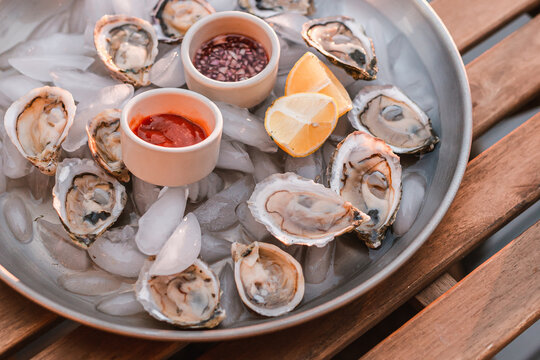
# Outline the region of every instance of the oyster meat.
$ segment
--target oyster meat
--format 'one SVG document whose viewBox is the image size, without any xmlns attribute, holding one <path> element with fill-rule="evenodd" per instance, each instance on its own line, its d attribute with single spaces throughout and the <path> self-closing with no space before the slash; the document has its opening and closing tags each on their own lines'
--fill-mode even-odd
<svg viewBox="0 0 540 360">
<path fill-rule="evenodd" d="M 301 301 L 304 294 L 305 282 L 301 266 L 296 259 L 276 246 L 266 243 L 255 242 L 249 245 L 233 243 L 232 248 L 232 253 L 234 264 L 234 276 L 237 289 L 241 299 L 248 308 L 259 314 L 266 316 L 278 316 L 293 310 Z"/>
<path fill-rule="evenodd" d="M 253 14 L 254 15 L 264 18 L 284 13 L 295 13 L 305 15 L 310 15 L 314 13 L 315 9 L 313 0 L 238 0 L 239 9 Z"/>
<path fill-rule="evenodd" d="M 98 55 L 109 71 L 112 76 L 123 82 L 129 83 L 137 87 L 150 85 L 149 71 L 154 62 L 158 52 L 157 46 L 158 42 L 156 33 L 151 24 L 143 19 L 121 15 L 104 15 L 96 24 L 94 30 L 94 42 Z"/>
<path fill-rule="evenodd" d="M 361 211 L 365 212 L 370 218 L 355 229 L 358 235 L 370 248 L 376 248 L 380 246 L 386 230 L 394 221 L 401 198 L 401 175 L 402 171 L 399 157 L 394 154 L 390 148 L 383 140 L 376 138 L 365 132 L 355 131 L 346 137 L 337 147 L 333 155 L 329 170 L 330 187 L 344 199 L 350 202 Z"/>
<path fill-rule="evenodd" d="M 183 38 L 188 30 L 195 22 L 204 17 L 215 12 L 214 8 L 210 4 L 204 0 L 160 0 L 155 6 L 152 18 L 159 40 L 170 43 L 180 42 Z"/>
<path fill-rule="evenodd" d="M 256 185 L 255 189 L 247 203 L 252 214 L 257 221 L 265 225 L 269 232 L 285 244 L 289 245 L 293 244 L 323 246 L 338 236 L 353 229 L 369 218 L 334 192 L 322 185 L 301 177 L 293 173 L 273 174 Z"/>
<path fill-rule="evenodd" d="M 355 79 L 371 80 L 375 80 L 378 71 L 376 55 L 372 39 L 367 36 L 362 26 L 353 19 L 345 16 L 332 16 L 323 18 L 314 19 L 305 23 L 302 29 L 302 36 L 308 45 L 314 47 L 330 61 L 335 65 L 341 67 L 350 75 Z"/>
<path fill-rule="evenodd" d="M 4 125 L 8 136 L 18 151 L 43 173 L 49 175 L 55 174 L 62 143 L 66 137 L 74 119 L 76 108 L 72 95 L 66 90 L 56 87 L 46 86 L 32 90 L 13 103 L 8 109 L 4 117 Z"/>
<path fill-rule="evenodd" d="M 225 317 L 225 312 L 220 305 L 221 292 L 219 280 L 207 265 L 199 259 L 193 264 L 183 271 L 177 274 L 152 276 L 149 270 L 152 265 L 152 261 L 147 261 L 143 267 L 136 285 L 136 295 L 138 300 L 149 314 L 155 318 L 185 328 L 212 328 L 218 325 Z"/>
<path fill-rule="evenodd" d="M 385 141 L 396 154 L 414 154 L 432 151 L 439 139 L 433 130 L 430 120 L 424 112 L 398 88 L 394 86 L 366 86 L 358 93 L 353 102 L 353 108 L 348 115 L 349 120 L 354 128 L 367 132 Z"/>
<path fill-rule="evenodd" d="M 90 246 L 96 238 L 100 235 L 116 221 L 123 210 L 127 198 L 124 186 L 115 179 L 107 174 L 90 159 L 66 159 L 59 164 L 56 176 L 56 181 L 53 191 L 53 206 L 58 214 L 64 226 L 76 244 L 84 248 Z"/>
<path fill-rule="evenodd" d="M 129 172 L 123 163 L 122 156 L 120 128 L 120 122 L 121 110 L 117 109 L 107 109 L 102 112 L 92 119 L 87 125 L 88 145 L 95 160 L 104 170 L 118 179 L 123 182 L 128 182 L 130 178 Z"/>
</svg>

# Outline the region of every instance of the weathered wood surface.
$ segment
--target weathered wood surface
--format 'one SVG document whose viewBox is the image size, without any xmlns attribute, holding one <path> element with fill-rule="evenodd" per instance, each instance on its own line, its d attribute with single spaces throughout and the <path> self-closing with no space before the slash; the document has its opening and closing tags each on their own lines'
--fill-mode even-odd
<svg viewBox="0 0 540 360">
<path fill-rule="evenodd" d="M 57 318 L 56 315 L 20 295 L 10 288 L 0 280 L 0 355 L 5 353 L 20 345 L 30 337 L 39 331 L 52 325 Z"/>
<path fill-rule="evenodd" d="M 505 115 L 510 113 L 540 93 L 540 14 L 528 23 L 466 66 L 469 80 L 473 104 L 473 138 L 478 137 L 498 121 Z"/>
<path fill-rule="evenodd" d="M 537 6 L 540 6 L 540 0 L 515 0 L 511 1 L 505 0 L 435 0 L 430 3 L 440 17 L 452 36 L 459 50 L 463 52 L 467 50 L 505 24 L 522 13 Z"/>
<path fill-rule="evenodd" d="M 367 360 L 407 358 L 427 359 L 483 359 L 490 358 L 540 317 L 540 222 L 538 222 L 471 273 L 456 286 L 421 312 L 365 355 L 362 359 Z"/>
<path fill-rule="evenodd" d="M 456 284 L 457 282 L 452 276 L 447 273 L 444 273 L 432 283 L 415 296 L 415 300 L 423 307 L 427 306 L 438 298 Z"/>
<path fill-rule="evenodd" d="M 272 358 L 295 359 L 328 359 L 335 354 L 421 290 L 442 273 L 450 264 L 466 255 L 472 248 L 491 235 L 514 217 L 540 198 L 540 152 L 530 150 L 540 148 L 540 113 L 470 162 L 459 191 L 447 214 L 433 234 L 412 258 L 395 273 L 371 291 L 343 308 L 310 322 L 278 333 L 253 338 L 248 341 L 242 340 L 221 343 L 202 356 L 202 359 L 268 359 Z M 509 168 L 515 158 L 525 158 L 528 165 Z"/>
<path fill-rule="evenodd" d="M 185 343 L 163 342 L 131 338 L 113 334 L 108 334 L 85 326 L 81 326 L 74 331 L 51 345 L 36 355 L 33 359 L 45 360 L 70 359 L 100 360 L 105 359 L 113 359 L 118 360 L 127 359 L 162 359 L 168 357 L 186 345 Z"/>
</svg>

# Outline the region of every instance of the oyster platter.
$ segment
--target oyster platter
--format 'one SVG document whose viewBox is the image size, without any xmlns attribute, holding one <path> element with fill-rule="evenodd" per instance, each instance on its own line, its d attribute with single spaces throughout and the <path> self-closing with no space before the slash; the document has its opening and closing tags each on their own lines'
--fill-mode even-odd
<svg viewBox="0 0 540 360">
<path fill-rule="evenodd" d="M 178 0 L 98 1 L 82 0 L 64 3 L 61 10 L 36 21 L 17 44 L 0 49 L 0 111 L 1 115 L 0 218 L 2 250 L 24 255 L 47 279 L 42 286 L 60 289 L 86 313 L 96 312 L 110 323 L 122 318 L 134 324 L 170 329 L 233 328 L 285 316 L 315 305 L 379 258 L 412 228 L 424 204 L 442 141 L 438 101 L 429 76 L 408 38 L 368 1 L 355 1 L 357 17 L 347 16 L 346 2 L 307 0 Z M 171 111 L 167 103 L 143 118 L 129 115 L 148 96 L 200 96 L 217 115 L 212 121 Z M 258 25 L 279 47 L 274 49 L 257 33 L 215 33 L 189 51 L 188 63 L 181 53 L 217 21 L 230 15 Z M 270 84 L 247 108 L 239 86 Z M 191 165 L 185 160 L 164 160 L 191 151 L 202 159 Z M 198 149 L 215 144 L 215 158 Z M 188 77 L 188 66 L 204 80 Z M 238 102 L 226 100 L 238 88 Z M 162 155 L 148 161 L 150 149 Z M 207 83 L 215 85 L 210 91 L 200 86 Z M 179 176 L 170 181 L 173 168 Z M 184 180 L 200 173 L 196 181 Z"/>
</svg>

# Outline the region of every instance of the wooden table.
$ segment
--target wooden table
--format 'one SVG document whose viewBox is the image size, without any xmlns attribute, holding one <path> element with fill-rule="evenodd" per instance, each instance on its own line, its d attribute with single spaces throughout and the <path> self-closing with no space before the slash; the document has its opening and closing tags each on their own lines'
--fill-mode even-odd
<svg viewBox="0 0 540 360">
<path fill-rule="evenodd" d="M 535 224 L 484 263 L 458 282 L 446 270 L 540 198 L 540 114 L 536 114 L 522 125 L 470 161 L 460 189 L 446 216 L 428 241 L 404 266 L 374 289 L 347 306 L 306 324 L 272 334 L 243 340 L 207 345 L 200 359 L 327 359 L 339 353 L 352 342 L 362 337 L 369 346 L 353 356 L 369 359 L 430 359 L 487 358 L 495 354 L 540 317 L 540 223 Z M 434 0 L 431 4 L 449 29 L 460 51 L 466 51 L 521 14 L 529 12 L 532 18 L 528 23 L 479 56 L 467 66 L 473 101 L 474 139 L 487 131 L 499 121 L 531 101 L 540 97 L 540 0 Z M 0 354 L 22 358 L 32 355 L 39 359 L 97 359 L 166 358 L 188 345 L 184 343 L 149 341 L 118 336 L 71 323 L 66 325 L 60 317 L 36 305 L 0 282 Z M 377 324 L 391 324 L 404 316 L 398 309 L 413 299 L 424 308 L 412 317 L 405 315 L 404 324 L 389 336 L 375 337 Z M 375 327 L 367 336 L 363 334 Z"/>
</svg>

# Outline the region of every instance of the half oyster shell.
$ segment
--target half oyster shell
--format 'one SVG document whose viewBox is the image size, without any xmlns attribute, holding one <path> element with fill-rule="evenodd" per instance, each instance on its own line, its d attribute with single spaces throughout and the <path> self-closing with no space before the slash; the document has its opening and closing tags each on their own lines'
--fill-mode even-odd
<svg viewBox="0 0 540 360">
<path fill-rule="evenodd" d="M 125 188 L 114 178 L 107 174 L 90 159 L 66 159 L 59 164 L 56 176 L 56 181 L 53 191 L 53 206 L 58 214 L 64 226 L 76 244 L 84 248 L 90 246 L 96 238 L 100 235 L 116 221 L 123 210 L 127 199 Z"/>
<path fill-rule="evenodd" d="M 102 112 L 92 119 L 87 125 L 88 144 L 92 154 L 97 163 L 107 172 L 115 177 L 119 180 L 125 183 L 130 180 L 130 175 L 122 160 L 121 138 L 120 131 L 120 122 L 121 110 L 117 109 L 107 109 Z"/>
<path fill-rule="evenodd" d="M 314 13 L 315 9 L 313 0 L 238 0 L 238 4 L 240 9 L 262 18 L 268 17 L 283 13 L 296 13 L 304 15 L 310 15 Z"/>
<path fill-rule="evenodd" d="M 109 71 L 111 75 L 121 81 L 132 84 L 137 87 L 149 85 L 149 71 L 154 62 L 158 52 L 157 46 L 158 42 L 156 33 L 152 25 L 143 19 L 121 15 L 104 15 L 96 24 L 94 30 L 94 42 L 98 55 Z"/>
<path fill-rule="evenodd" d="M 385 141 L 396 154 L 412 154 L 429 152 L 433 150 L 439 139 L 433 130 L 430 120 L 424 112 L 397 87 L 388 85 L 389 86 L 366 86 L 357 94 L 353 101 L 353 108 L 348 115 L 349 120 L 353 127 L 359 130 L 365 131 Z"/>
<path fill-rule="evenodd" d="M 225 312 L 220 305 L 221 290 L 218 278 L 205 263 L 197 259 L 194 264 L 179 274 L 151 276 L 149 270 L 153 261 L 147 261 L 143 267 L 135 287 L 136 295 L 138 300 L 152 317 L 184 328 L 212 328 L 220 324 L 225 317 Z"/>
<path fill-rule="evenodd" d="M 376 79 L 378 69 L 374 46 L 372 39 L 367 36 L 362 26 L 353 19 L 345 16 L 333 16 L 311 20 L 305 23 L 302 29 L 302 36 L 308 45 L 314 47 L 330 61 L 335 65 L 341 67 L 350 75 L 355 79 L 372 80 Z"/>
<path fill-rule="evenodd" d="M 350 202 L 361 211 L 366 213 L 370 217 L 370 221 L 365 221 L 355 229 L 359 237 L 371 248 L 376 248 L 380 246 L 386 230 L 394 221 L 399 205 L 401 197 L 401 175 L 402 171 L 399 158 L 383 140 L 375 138 L 366 132 L 356 131 L 346 137 L 337 147 L 332 158 L 329 170 L 330 187 L 344 199 Z"/>
<path fill-rule="evenodd" d="M 255 242 L 249 245 L 233 243 L 232 248 L 232 253 L 234 264 L 234 273 L 235 281 L 240 297 L 246 306 L 257 313 L 266 316 L 278 316 L 293 310 L 303 299 L 305 284 L 301 266 L 296 259 L 276 246 L 265 243 Z"/>
<path fill-rule="evenodd" d="M 9 138 L 21 154 L 25 157 L 43 173 L 50 176 L 55 174 L 62 143 L 65 139 L 72 124 L 76 111 L 76 107 L 71 93 L 61 88 L 46 86 L 32 90 L 13 103 L 8 109 L 4 117 L 4 125 Z"/>
<path fill-rule="evenodd" d="M 159 40 L 169 43 L 181 42 L 187 31 L 195 22 L 204 17 L 215 12 L 214 8 L 210 4 L 204 0 L 161 0 L 156 4 L 152 16 L 152 20 Z"/>
<path fill-rule="evenodd" d="M 285 244 L 289 245 L 296 244 L 322 247 L 339 235 L 349 231 L 370 218 L 329 189 L 321 185 L 292 173 L 271 175 L 256 185 L 255 189 L 247 203 L 252 214 L 257 221 L 265 225 L 269 232 Z"/>
</svg>

